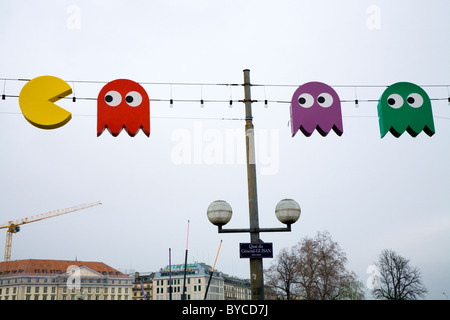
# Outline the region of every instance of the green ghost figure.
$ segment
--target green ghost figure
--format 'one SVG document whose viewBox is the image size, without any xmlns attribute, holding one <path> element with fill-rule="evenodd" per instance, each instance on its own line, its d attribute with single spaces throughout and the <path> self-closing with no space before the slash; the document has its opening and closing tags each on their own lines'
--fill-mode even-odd
<svg viewBox="0 0 450 320">
<path fill-rule="evenodd" d="M 433 117 L 430 99 L 425 91 L 420 87 L 412 83 L 406 82 L 398 82 L 388 87 L 383 93 L 378 103 L 378 113 L 381 138 L 385 136 L 387 132 L 391 132 L 397 138 L 401 136 L 406 130 L 411 136 L 415 137 L 423 130 L 427 135 L 432 136 L 435 132 Z"/>
</svg>

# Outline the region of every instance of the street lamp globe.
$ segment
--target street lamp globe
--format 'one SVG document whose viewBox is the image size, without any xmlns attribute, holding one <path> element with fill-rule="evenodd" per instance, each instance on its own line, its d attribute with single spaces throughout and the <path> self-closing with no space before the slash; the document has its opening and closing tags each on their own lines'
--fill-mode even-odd
<svg viewBox="0 0 450 320">
<path fill-rule="evenodd" d="M 275 209 L 275 212 L 276 216 L 280 222 L 284 223 L 289 225 L 294 223 L 299 219 L 301 212 L 300 206 L 299 205 L 295 200 L 289 199 L 282 199 L 277 205 Z"/>
<path fill-rule="evenodd" d="M 214 201 L 208 206 L 207 213 L 208 218 L 211 223 L 217 226 L 222 226 L 226 224 L 231 220 L 232 214 L 232 209 L 230 205 L 225 201 L 221 200 L 217 200 L 215 201 Z"/>
</svg>

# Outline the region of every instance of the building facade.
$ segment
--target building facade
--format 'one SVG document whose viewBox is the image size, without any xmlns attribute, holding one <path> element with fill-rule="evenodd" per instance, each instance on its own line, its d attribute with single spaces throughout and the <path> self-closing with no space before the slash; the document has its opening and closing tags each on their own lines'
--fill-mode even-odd
<svg viewBox="0 0 450 320">
<path fill-rule="evenodd" d="M 28 259 L 26 260 L 20 260 L 0 262 L 0 300 L 131 300 L 132 296 L 132 278 L 101 262 L 92 262 L 57 260 L 48 260 Z"/>
<path fill-rule="evenodd" d="M 224 300 L 251 300 L 251 288 L 249 280 L 239 278 L 227 275 L 224 275 Z"/>
<path fill-rule="evenodd" d="M 215 270 L 211 278 L 212 267 L 204 263 L 187 264 L 186 273 L 186 300 L 204 300 L 207 291 L 206 300 L 247 300 L 251 299 L 250 281 L 247 279 L 243 279 L 223 274 Z M 159 270 L 160 271 L 153 274 L 152 285 L 153 289 L 152 294 L 154 300 L 181 300 L 183 294 L 184 272 L 184 264 L 174 265 L 169 269 L 169 265 Z M 136 293 L 136 300 L 143 294 Z M 173 293 L 170 297 L 170 289 Z M 142 282 L 145 287 L 145 281 Z M 141 288 L 142 286 L 136 286 Z"/>
<path fill-rule="evenodd" d="M 155 273 L 143 273 L 135 272 L 132 290 L 132 300 L 153 300 L 153 280 Z"/>
<path fill-rule="evenodd" d="M 209 279 L 212 271 L 212 267 L 203 263 L 196 263 L 192 264 L 188 264 L 186 270 L 186 296 L 185 300 L 204 300 L 207 287 L 208 287 L 207 300 L 224 300 L 224 279 L 221 272 L 214 272 L 208 288 Z M 172 265 L 170 269 L 168 266 L 155 273 L 153 280 L 153 296 L 154 300 L 182 300 L 185 268 L 184 264 L 179 265 Z"/>
</svg>

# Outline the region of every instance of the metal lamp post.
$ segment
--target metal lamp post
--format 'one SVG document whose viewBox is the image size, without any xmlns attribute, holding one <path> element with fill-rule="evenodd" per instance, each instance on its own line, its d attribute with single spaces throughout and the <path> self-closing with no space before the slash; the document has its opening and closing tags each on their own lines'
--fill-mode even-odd
<svg viewBox="0 0 450 320">
<path fill-rule="evenodd" d="M 232 216 L 232 208 L 228 203 L 222 200 L 215 201 L 209 205 L 207 213 L 209 221 L 218 227 L 218 233 L 236 233 L 243 232 L 250 233 L 250 237 L 251 243 L 261 243 L 259 232 L 280 232 L 291 231 L 291 224 L 297 221 L 300 216 L 300 207 L 293 199 L 285 199 L 280 201 L 275 210 L 276 215 L 279 221 L 287 225 L 285 228 L 260 228 L 259 224 L 257 194 L 255 150 L 253 117 L 251 107 L 252 103 L 251 94 L 250 71 L 246 68 L 244 72 L 245 108 L 246 115 L 245 120 L 246 149 L 249 211 L 250 228 L 238 229 L 223 229 L 222 227 L 229 222 Z M 263 267 L 262 258 L 250 258 L 251 295 L 253 300 L 264 300 L 264 290 Z"/>
<path fill-rule="evenodd" d="M 207 211 L 207 216 L 210 222 L 218 227 L 218 233 L 250 233 L 250 237 L 251 243 L 261 243 L 259 236 L 260 232 L 291 232 L 291 224 L 295 223 L 300 218 L 301 210 L 297 202 L 291 199 L 282 199 L 277 205 L 275 209 L 275 213 L 278 220 L 287 226 L 283 228 L 264 228 L 254 227 L 246 228 L 224 229 L 223 226 L 227 224 L 232 218 L 232 208 L 225 200 L 216 200 L 209 205 Z M 250 258 L 251 291 L 252 299 L 255 300 L 264 300 L 264 288 L 263 267 L 262 258 Z"/>
</svg>

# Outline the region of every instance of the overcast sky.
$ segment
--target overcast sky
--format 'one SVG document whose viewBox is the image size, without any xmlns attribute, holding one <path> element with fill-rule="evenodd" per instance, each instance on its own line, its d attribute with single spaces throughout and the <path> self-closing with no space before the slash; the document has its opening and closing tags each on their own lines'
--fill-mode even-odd
<svg viewBox="0 0 450 320">
<path fill-rule="evenodd" d="M 450 293 L 450 169 L 450 107 L 447 100 L 432 100 L 436 134 L 431 137 L 422 132 L 415 139 L 406 133 L 396 139 L 390 134 L 380 139 L 376 102 L 386 86 L 401 80 L 423 85 L 450 85 L 449 1 L 445 0 L 419 1 L 299 1 L 205 1 L 3 1 L 0 12 L 0 77 L 16 79 L 50 75 L 69 81 L 77 97 L 96 98 L 104 83 L 121 78 L 144 82 L 239 84 L 243 82 L 243 69 L 250 69 L 251 83 L 268 85 L 252 87 L 252 98 L 279 102 L 253 103 L 258 181 L 259 218 L 261 227 L 282 227 L 273 212 L 280 199 L 293 198 L 301 205 L 302 214 L 291 233 L 261 233 L 262 240 L 273 243 L 275 255 L 283 248 L 289 248 L 305 237 L 327 230 L 348 256 L 348 269 L 355 271 L 364 285 L 371 274 L 366 272 L 383 249 L 393 249 L 421 270 L 429 299 L 445 299 Z M 216 268 L 228 274 L 249 278 L 249 260 L 239 258 L 239 242 L 249 242 L 248 234 L 219 234 L 206 217 L 206 208 L 214 200 L 225 200 L 233 207 L 233 217 L 227 228 L 248 228 L 247 180 L 244 152 L 244 121 L 223 119 L 242 119 L 245 115 L 243 103 L 234 102 L 231 109 L 227 103 L 175 103 L 171 109 L 168 102 L 151 101 L 151 133 L 149 139 L 140 131 L 133 139 L 124 132 L 114 139 L 108 132 L 96 137 L 96 100 L 64 100 L 56 103 L 74 114 L 69 124 L 54 130 L 43 130 L 30 125 L 21 114 L 17 98 L 0 99 L 0 192 L 2 201 L 0 223 L 100 199 L 104 205 L 24 226 L 13 239 L 12 259 L 73 259 L 103 262 L 119 270 L 156 271 L 168 264 L 168 250 L 172 248 L 172 263 L 184 263 L 188 220 L 190 220 L 188 261 L 213 264 L 219 244 L 223 240 Z M 342 100 L 360 99 L 359 109 L 351 102 L 342 102 L 344 134 L 340 137 L 333 132 L 324 138 L 316 132 L 309 138 L 301 134 L 291 137 L 289 103 L 296 86 L 310 81 L 320 81 L 333 86 Z M 244 96 L 241 86 L 186 86 L 145 84 L 150 99 L 238 100 Z M 7 95 L 18 95 L 25 81 L 0 81 L 0 87 Z M 447 99 L 449 87 L 423 87 L 432 99 Z M 98 84 L 73 82 L 80 80 L 103 81 Z M 264 259 L 264 268 L 269 267 L 275 259 Z M 0 242 L 6 241 L 6 232 L 2 230 Z M 368 89 L 354 86 L 377 85 Z"/>
</svg>

